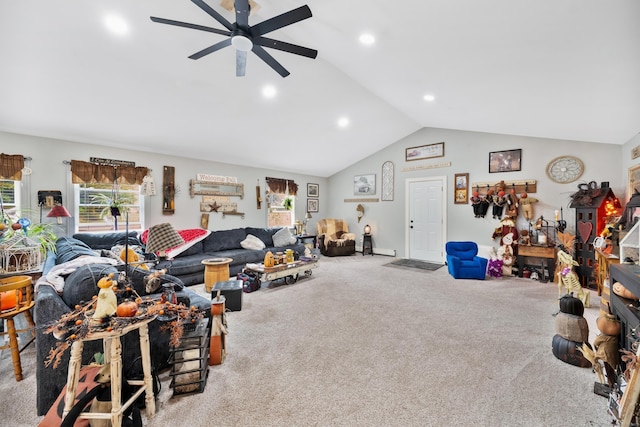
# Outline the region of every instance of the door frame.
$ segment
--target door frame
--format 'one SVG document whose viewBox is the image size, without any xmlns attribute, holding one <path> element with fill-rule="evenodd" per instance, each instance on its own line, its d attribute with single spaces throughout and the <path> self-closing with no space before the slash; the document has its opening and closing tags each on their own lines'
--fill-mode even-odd
<svg viewBox="0 0 640 427">
<path fill-rule="evenodd" d="M 445 255 L 445 248 L 447 240 L 447 231 L 448 227 L 447 222 L 447 196 L 448 192 L 447 185 L 447 176 L 435 176 L 433 177 L 429 177 L 407 178 L 405 181 L 405 258 L 410 259 L 410 208 L 411 202 L 410 185 L 411 183 L 428 181 L 440 181 L 442 185 L 442 196 L 441 200 L 443 220 L 442 243 L 442 258 L 440 262 L 444 263 L 446 258 Z"/>
</svg>

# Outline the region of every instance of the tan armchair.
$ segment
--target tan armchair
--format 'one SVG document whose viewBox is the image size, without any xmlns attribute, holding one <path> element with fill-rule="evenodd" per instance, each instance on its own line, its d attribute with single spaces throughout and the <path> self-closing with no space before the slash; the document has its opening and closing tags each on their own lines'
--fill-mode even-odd
<svg viewBox="0 0 640 427">
<path fill-rule="evenodd" d="M 347 222 L 341 219 L 321 219 L 316 225 L 318 243 L 321 253 L 326 256 L 332 256 L 351 255 L 355 253 L 356 235 L 349 232 Z"/>
</svg>

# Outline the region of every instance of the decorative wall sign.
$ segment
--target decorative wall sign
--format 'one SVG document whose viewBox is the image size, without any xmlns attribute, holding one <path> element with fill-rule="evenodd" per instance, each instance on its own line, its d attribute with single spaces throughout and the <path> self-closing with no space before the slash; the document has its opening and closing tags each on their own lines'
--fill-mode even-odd
<svg viewBox="0 0 640 427">
<path fill-rule="evenodd" d="M 385 161 L 382 166 L 382 201 L 394 201 L 394 164 L 390 161 Z"/>
<path fill-rule="evenodd" d="M 632 159 L 636 159 L 636 158 L 640 157 L 640 146 L 635 146 L 631 151 L 631 157 Z"/>
<path fill-rule="evenodd" d="M 440 142 L 438 143 L 425 145 L 414 147 L 410 147 L 405 149 L 405 160 L 408 161 L 420 160 L 439 157 L 444 157 L 444 142 Z"/>
<path fill-rule="evenodd" d="M 344 203 L 375 203 L 381 201 L 377 198 L 348 198 L 343 200 Z"/>
<path fill-rule="evenodd" d="M 175 167 L 167 166 L 163 166 L 163 200 L 162 213 L 165 215 L 170 215 L 174 214 L 175 210 Z"/>
<path fill-rule="evenodd" d="M 372 195 L 376 194 L 376 190 L 375 185 L 376 183 L 375 178 L 375 174 L 369 174 L 367 175 L 358 175 L 354 176 L 354 195 Z"/>
<path fill-rule="evenodd" d="M 204 230 L 208 229 L 209 219 L 209 215 L 208 213 L 204 213 L 202 214 L 201 215 L 201 225 L 200 223 L 201 228 L 206 229 Z"/>
<path fill-rule="evenodd" d="M 442 162 L 440 163 L 434 164 L 420 165 L 408 167 L 404 167 L 402 168 L 402 172 L 407 172 L 419 170 L 438 168 L 449 167 L 451 166 L 451 162 Z"/>
<path fill-rule="evenodd" d="M 633 166 L 628 169 L 628 181 L 627 194 L 629 200 L 636 190 L 640 191 L 640 164 L 638 164 Z"/>
</svg>

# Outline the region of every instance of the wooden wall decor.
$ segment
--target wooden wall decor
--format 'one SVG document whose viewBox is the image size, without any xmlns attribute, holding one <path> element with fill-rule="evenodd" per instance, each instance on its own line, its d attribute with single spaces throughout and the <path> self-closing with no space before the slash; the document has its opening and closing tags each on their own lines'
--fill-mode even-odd
<svg viewBox="0 0 640 427">
<path fill-rule="evenodd" d="M 262 198 L 261 195 L 261 191 L 259 183 L 259 179 L 257 180 L 256 191 L 256 202 L 258 211 L 260 209 L 261 209 Z"/>
<path fill-rule="evenodd" d="M 167 166 L 163 166 L 163 202 L 162 213 L 165 215 L 170 215 L 174 214 L 175 210 L 175 167 Z"/>
<path fill-rule="evenodd" d="M 201 214 L 201 219 L 200 224 L 201 228 L 202 228 L 206 230 L 208 229 L 209 219 L 209 213 L 205 213 Z"/>
</svg>

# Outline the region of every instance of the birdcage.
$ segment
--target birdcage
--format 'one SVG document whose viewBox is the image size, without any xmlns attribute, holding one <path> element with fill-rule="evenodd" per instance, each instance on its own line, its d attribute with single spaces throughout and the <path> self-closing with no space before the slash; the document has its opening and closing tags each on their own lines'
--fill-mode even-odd
<svg viewBox="0 0 640 427">
<path fill-rule="evenodd" d="M 39 244 L 33 240 L 25 236 L 15 235 L 8 239 L 0 241 L 0 274 L 9 274 L 27 272 L 37 270 L 42 265 L 42 256 Z"/>
</svg>

